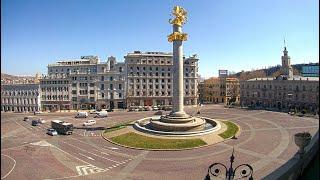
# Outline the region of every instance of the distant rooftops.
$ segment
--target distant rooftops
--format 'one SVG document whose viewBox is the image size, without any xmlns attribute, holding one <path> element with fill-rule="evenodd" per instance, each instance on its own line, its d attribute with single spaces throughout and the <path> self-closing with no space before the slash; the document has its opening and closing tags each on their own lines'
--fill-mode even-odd
<svg viewBox="0 0 320 180">
<path fill-rule="evenodd" d="M 64 66 L 73 65 L 71 66 L 78 65 L 95 65 L 99 63 L 99 58 L 98 56 L 94 56 L 90 55 L 91 56 L 81 56 L 80 59 L 61 60 L 54 64 L 49 64 L 48 67 L 53 66 Z"/>
<path fill-rule="evenodd" d="M 295 80 L 299 81 L 297 80 L 306 81 L 319 81 L 319 77 L 309 77 L 295 76 L 291 77 L 283 76 L 280 76 L 276 77 L 271 77 L 259 78 L 255 78 L 247 80 L 248 81 L 265 81 L 280 80 Z"/>
</svg>

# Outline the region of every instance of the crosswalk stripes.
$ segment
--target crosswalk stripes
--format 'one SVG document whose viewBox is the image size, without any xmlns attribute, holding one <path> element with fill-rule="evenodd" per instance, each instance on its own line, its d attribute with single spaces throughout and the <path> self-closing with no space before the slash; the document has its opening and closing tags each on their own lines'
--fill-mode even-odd
<svg viewBox="0 0 320 180">
<path fill-rule="evenodd" d="M 76 166 L 76 169 L 79 175 L 86 175 L 95 173 L 107 171 L 104 169 L 100 168 L 90 164 L 88 165 Z"/>
</svg>

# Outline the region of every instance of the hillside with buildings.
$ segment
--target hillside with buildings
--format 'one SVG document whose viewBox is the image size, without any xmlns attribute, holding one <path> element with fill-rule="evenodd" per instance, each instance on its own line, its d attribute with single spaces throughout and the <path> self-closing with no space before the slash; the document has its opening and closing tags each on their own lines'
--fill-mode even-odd
<svg viewBox="0 0 320 180">
<path fill-rule="evenodd" d="M 239 72 L 235 74 L 230 74 L 229 77 L 232 77 L 237 78 L 241 81 L 256 78 L 271 77 L 275 77 L 281 74 L 281 65 L 276 65 L 278 66 L 273 66 L 265 69 L 261 69 L 250 71 L 245 71 Z M 311 63 L 307 64 L 298 64 L 292 65 L 293 71 L 293 75 L 303 75 L 303 67 L 310 66 L 319 66 L 319 63 Z"/>
<path fill-rule="evenodd" d="M 1 84 L 18 84 L 33 83 L 35 82 L 36 76 L 22 76 L 12 75 L 4 73 L 1 73 Z"/>
</svg>

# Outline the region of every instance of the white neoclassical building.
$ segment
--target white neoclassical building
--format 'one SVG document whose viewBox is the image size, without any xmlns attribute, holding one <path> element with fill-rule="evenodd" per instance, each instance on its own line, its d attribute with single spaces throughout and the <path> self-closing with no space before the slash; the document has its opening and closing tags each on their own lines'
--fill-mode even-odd
<svg viewBox="0 0 320 180">
<path fill-rule="evenodd" d="M 1 111 L 9 111 L 22 112 L 27 111 L 32 112 L 41 110 L 40 91 L 40 84 L 36 83 L 34 84 L 1 84 Z"/>
</svg>

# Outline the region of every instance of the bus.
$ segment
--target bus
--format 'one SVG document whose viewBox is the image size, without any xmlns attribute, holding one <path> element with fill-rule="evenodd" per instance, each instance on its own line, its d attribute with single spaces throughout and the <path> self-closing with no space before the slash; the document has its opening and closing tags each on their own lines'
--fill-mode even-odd
<svg viewBox="0 0 320 180">
<path fill-rule="evenodd" d="M 71 123 L 66 122 L 59 120 L 53 120 L 52 122 L 51 120 L 51 125 L 53 129 L 54 129 L 60 134 L 71 135 L 73 131 L 73 124 Z"/>
</svg>

